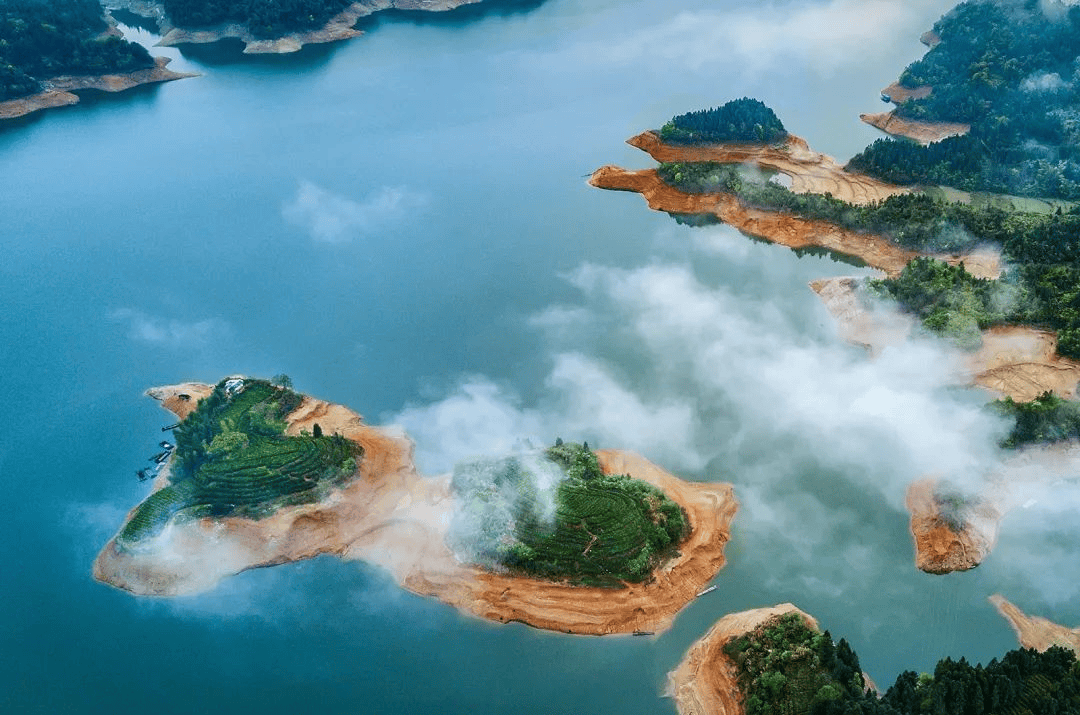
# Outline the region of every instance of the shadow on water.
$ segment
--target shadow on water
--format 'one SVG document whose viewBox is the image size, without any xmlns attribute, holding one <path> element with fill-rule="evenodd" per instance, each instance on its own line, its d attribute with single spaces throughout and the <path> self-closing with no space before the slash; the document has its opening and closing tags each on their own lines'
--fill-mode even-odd
<svg viewBox="0 0 1080 715">
<path fill-rule="evenodd" d="M 459 26 L 491 17 L 503 17 L 532 12 L 544 4 L 545 0 L 483 0 L 472 4 L 464 5 L 449 11 L 431 11 L 390 9 L 379 11 L 359 20 L 353 27 L 363 31 L 371 31 L 384 24 L 405 23 L 421 26 Z"/>
<path fill-rule="evenodd" d="M 869 267 L 867 263 L 858 257 L 839 252 L 821 246 L 810 246 L 790 249 L 800 258 L 807 255 L 828 258 L 835 262 L 861 268 Z M 710 213 L 685 213 L 667 212 L 678 224 L 697 228 L 724 225 L 724 222 L 715 215 Z M 744 236 L 757 243 L 776 245 L 771 241 L 740 231 Z"/>
<path fill-rule="evenodd" d="M 21 117 L 0 121 L 0 140 L 10 136 L 36 123 L 58 116 L 63 112 L 82 112 L 124 103 L 130 106 L 149 105 L 156 101 L 158 92 L 166 82 L 141 85 L 119 92 L 110 92 L 93 89 L 82 89 L 72 91 L 81 99 L 77 104 L 57 107 L 40 110 Z"/>
<path fill-rule="evenodd" d="M 292 71 L 314 69 L 325 65 L 340 48 L 343 42 L 335 42 L 305 45 L 297 52 L 281 54 L 243 54 L 245 43 L 235 38 L 228 38 L 213 43 L 201 44 L 184 43 L 176 45 L 177 49 L 188 59 L 209 67 L 219 67 L 242 64 L 259 66 Z"/>
</svg>

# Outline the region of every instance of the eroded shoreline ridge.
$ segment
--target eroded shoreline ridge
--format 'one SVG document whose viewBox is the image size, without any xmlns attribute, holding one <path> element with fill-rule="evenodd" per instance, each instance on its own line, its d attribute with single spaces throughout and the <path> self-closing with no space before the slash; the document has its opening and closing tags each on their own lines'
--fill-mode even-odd
<svg viewBox="0 0 1080 715">
<path fill-rule="evenodd" d="M 192 382 L 148 392 L 181 419 L 177 434 L 196 431 L 202 411 L 193 406 L 216 398 L 219 412 L 209 413 L 232 427 L 214 435 L 209 442 L 213 449 L 238 450 L 204 463 L 194 477 L 184 477 L 173 470 L 191 468 L 178 437 L 175 454 L 156 479 L 152 495 L 129 513 L 122 528 L 99 553 L 92 570 L 96 579 L 139 595 L 171 596 L 204 591 L 237 572 L 328 554 L 384 566 L 404 589 L 439 599 L 475 616 L 503 622 L 517 621 L 540 628 L 583 634 L 659 632 L 669 627 L 676 613 L 706 587 L 725 563 L 724 550 L 737 506 L 730 484 L 683 482 L 635 453 L 598 449 L 594 458 L 603 475 L 627 475 L 677 504 L 686 521 L 685 537 L 641 581 L 589 586 L 529 577 L 511 569 L 492 570 L 462 562 L 446 543 L 459 503 L 449 476 L 429 478 L 418 474 L 412 460 L 412 444 L 404 434 L 369 426 L 352 410 L 260 382 L 235 378 L 213 387 Z M 600 553 L 605 546 L 584 532 L 585 552 Z M 281 437 L 271 437 L 265 423 L 281 420 Z M 646 510 L 655 525 L 664 522 L 663 513 Z M 660 506 L 659 500 L 645 492 L 645 503 Z M 229 384 L 235 394 L 222 401 L 221 395 Z M 348 459 L 354 460 L 354 470 L 346 475 Z"/>
</svg>

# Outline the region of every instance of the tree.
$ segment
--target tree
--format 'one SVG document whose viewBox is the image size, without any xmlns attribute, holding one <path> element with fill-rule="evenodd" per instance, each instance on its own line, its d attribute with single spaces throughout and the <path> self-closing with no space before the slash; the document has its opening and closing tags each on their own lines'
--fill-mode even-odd
<svg viewBox="0 0 1080 715">
<path fill-rule="evenodd" d="M 293 383 L 290 377 L 287 374 L 281 373 L 272 377 L 270 381 L 271 384 L 281 388 L 290 389 L 293 387 Z"/>
</svg>

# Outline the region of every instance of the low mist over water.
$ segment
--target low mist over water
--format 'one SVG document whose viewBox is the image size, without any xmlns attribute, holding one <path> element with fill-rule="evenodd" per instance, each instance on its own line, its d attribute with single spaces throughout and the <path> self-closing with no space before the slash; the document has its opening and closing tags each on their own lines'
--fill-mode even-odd
<svg viewBox="0 0 1080 715">
<path fill-rule="evenodd" d="M 4 503 L 4 672 L 0 708 L 14 712 L 189 712 L 628 713 L 675 712 L 659 693 L 685 649 L 724 613 L 791 600 L 857 649 L 865 669 L 881 685 L 906 669 L 927 670 L 943 655 L 985 661 L 1015 646 L 1015 638 L 985 598 L 1001 591 L 1025 610 L 1070 625 L 1079 624 L 1074 485 L 1038 486 L 1003 522 L 997 550 L 975 571 L 936 578 L 915 570 L 903 493 L 912 479 L 941 475 L 968 489 L 992 479 L 1003 425 L 980 409 L 987 397 L 966 389 L 960 357 L 936 342 L 918 339 L 875 360 L 843 341 L 808 281 L 870 271 L 748 240 L 725 226 L 692 228 L 649 210 L 639 195 L 590 189 L 584 176 L 605 163 L 640 169 L 652 161 L 623 140 L 678 113 L 749 95 L 770 104 L 791 131 L 842 162 L 878 136 L 856 116 L 879 108 L 878 92 L 925 49 L 916 39 L 951 5 L 946 1 L 842 0 L 778 3 L 549 0 L 444 24 L 383 19 L 354 41 L 274 58 L 248 58 L 228 47 L 153 50 L 176 58 L 171 67 L 202 76 L 47 113 L 0 128 L 0 211 L 7 243 L 0 286 L 7 317 L 0 325 L 6 393 L 0 468 L 10 492 Z M 400 590 L 378 569 L 328 558 L 241 574 L 206 595 L 168 600 L 138 599 L 91 581 L 93 556 L 150 488 L 134 476 L 154 452 L 171 417 L 140 392 L 152 385 L 284 372 L 301 391 L 350 406 L 372 423 L 400 423 L 414 440 L 419 470 L 431 475 L 557 438 L 637 451 L 682 478 L 732 481 L 741 506 L 716 591 L 692 603 L 659 639 L 583 638 L 483 622 Z M 147 45 L 157 39 L 145 30 L 129 31 Z"/>
</svg>

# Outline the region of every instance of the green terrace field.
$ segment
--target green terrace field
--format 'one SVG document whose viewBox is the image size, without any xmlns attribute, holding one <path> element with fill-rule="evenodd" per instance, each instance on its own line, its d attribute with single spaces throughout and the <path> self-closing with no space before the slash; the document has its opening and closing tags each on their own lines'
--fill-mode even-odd
<svg viewBox="0 0 1080 715">
<path fill-rule="evenodd" d="M 510 524 L 511 534 L 492 529 L 474 536 L 480 543 L 473 546 L 483 561 L 534 577 L 577 584 L 619 588 L 626 582 L 640 582 L 649 578 L 655 566 L 676 553 L 677 545 L 688 535 L 688 521 L 681 507 L 652 485 L 621 475 L 603 475 L 594 454 L 583 445 L 558 443 L 541 457 L 556 464 L 564 477 L 546 491 L 554 501 L 554 512 L 546 515 L 542 506 L 544 490 L 538 488 L 528 466 L 514 457 L 486 464 L 492 480 L 464 494 L 456 488 L 468 511 L 472 499 L 489 504 L 494 499 L 509 499 L 510 520 L 487 519 L 487 523 Z M 455 487 L 468 481 L 455 470 Z M 476 487 L 480 482 L 472 481 L 469 486 Z"/>
<path fill-rule="evenodd" d="M 284 417 L 298 406 L 302 398 L 297 393 L 261 380 L 245 380 L 243 390 L 230 395 L 223 380 L 175 430 L 177 445 L 170 484 L 150 495 L 140 506 L 120 534 L 120 540 L 130 544 L 159 533 L 171 519 L 181 514 L 190 517 L 238 515 L 255 518 L 272 513 L 283 505 L 313 502 L 330 486 L 342 483 L 356 472 L 363 448 L 339 435 L 325 436 L 317 429 L 315 435 L 286 436 Z"/>
</svg>

